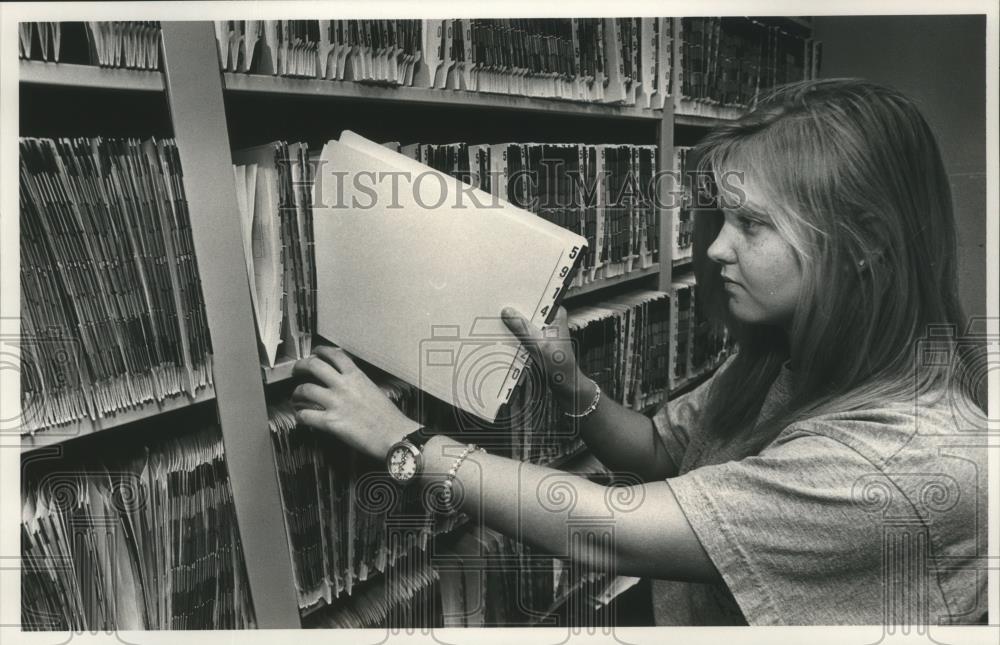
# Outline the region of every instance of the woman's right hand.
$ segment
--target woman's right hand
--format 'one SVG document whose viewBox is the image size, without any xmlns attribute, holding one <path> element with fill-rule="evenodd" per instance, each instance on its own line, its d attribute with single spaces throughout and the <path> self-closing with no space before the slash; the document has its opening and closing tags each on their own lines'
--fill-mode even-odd
<svg viewBox="0 0 1000 645">
<path fill-rule="evenodd" d="M 507 306 L 501 313 L 501 317 L 508 328 L 528 350 L 533 361 L 541 367 L 545 381 L 562 410 L 575 413 L 579 411 L 574 408 L 587 406 L 593 396 L 594 385 L 578 368 L 568 324 L 568 315 L 564 307 L 559 307 L 552 323 L 541 330 L 531 323 L 518 311 Z"/>
</svg>

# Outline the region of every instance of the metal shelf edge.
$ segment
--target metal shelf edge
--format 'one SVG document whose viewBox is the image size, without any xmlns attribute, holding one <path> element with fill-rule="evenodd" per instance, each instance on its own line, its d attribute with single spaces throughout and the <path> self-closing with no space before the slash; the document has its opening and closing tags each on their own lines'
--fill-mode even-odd
<svg viewBox="0 0 1000 645">
<path fill-rule="evenodd" d="M 165 88 L 164 77 L 160 71 L 117 68 L 105 68 L 96 66 L 49 62 L 21 59 L 19 66 L 19 82 L 29 84 L 98 89 L 162 92 Z"/>
<path fill-rule="evenodd" d="M 567 292 L 564 301 L 570 300 L 576 297 L 600 291 L 606 288 L 641 279 L 650 276 L 658 274 L 660 270 L 659 262 L 648 267 L 637 271 L 633 271 L 613 278 L 597 280 L 579 287 L 571 287 Z"/>
<path fill-rule="evenodd" d="M 46 446 L 56 445 L 70 440 L 121 427 L 168 412 L 183 409 L 216 399 L 214 387 L 208 386 L 200 390 L 193 398 L 182 394 L 170 397 L 161 402 L 153 401 L 98 420 L 85 419 L 68 424 L 39 430 L 33 433 L 20 436 L 21 450 L 25 452 Z"/>
<path fill-rule="evenodd" d="M 662 110 L 648 109 L 642 107 L 580 102 L 555 98 L 543 98 L 469 91 L 410 87 L 382 86 L 357 82 L 223 72 L 224 89 L 231 92 L 262 93 L 341 98 L 353 100 L 368 100 L 433 105 L 448 105 L 465 108 L 474 107 L 582 116 L 657 121 L 662 119 Z"/>
</svg>

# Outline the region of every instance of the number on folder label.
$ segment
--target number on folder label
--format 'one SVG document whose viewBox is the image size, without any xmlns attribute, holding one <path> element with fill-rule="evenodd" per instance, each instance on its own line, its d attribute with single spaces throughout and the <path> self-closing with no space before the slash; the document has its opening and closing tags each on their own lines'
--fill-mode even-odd
<svg viewBox="0 0 1000 645">
<path fill-rule="evenodd" d="M 579 247 L 575 246 L 571 251 L 569 254 L 569 259 L 574 259 L 579 251 Z"/>
</svg>

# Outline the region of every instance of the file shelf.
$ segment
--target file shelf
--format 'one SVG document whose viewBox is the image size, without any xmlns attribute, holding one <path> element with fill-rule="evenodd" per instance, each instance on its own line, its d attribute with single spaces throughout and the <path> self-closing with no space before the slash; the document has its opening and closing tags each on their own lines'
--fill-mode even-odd
<svg viewBox="0 0 1000 645">
<path fill-rule="evenodd" d="M 732 119 L 716 116 L 707 116 L 703 114 L 685 114 L 675 113 L 675 117 L 674 122 L 675 126 L 685 126 L 705 128 L 711 128 L 730 120 Z"/>
<path fill-rule="evenodd" d="M 679 99 L 675 107 L 675 124 L 682 125 L 690 125 L 711 127 L 721 122 L 735 120 L 742 113 L 741 109 L 732 107 L 715 105 L 708 103 L 684 99 Z"/>
<path fill-rule="evenodd" d="M 268 385 L 285 381 L 292 379 L 292 369 L 295 362 L 290 360 L 277 361 L 273 367 L 264 366 L 261 368 L 264 381 Z"/>
<path fill-rule="evenodd" d="M 631 283 L 658 275 L 661 271 L 659 263 L 655 263 L 646 268 L 632 271 L 622 275 L 611 278 L 602 279 L 567 290 L 564 302 L 571 303 L 575 297 L 592 294 L 602 290 L 627 285 L 631 286 Z"/>
<path fill-rule="evenodd" d="M 414 87 L 388 87 L 358 82 L 295 78 L 230 72 L 223 72 L 225 89 L 230 92 L 261 93 L 300 96 L 327 97 L 342 100 L 386 101 L 395 103 L 440 106 L 473 107 L 528 112 L 653 121 L 661 121 L 663 111 L 630 106 L 578 102 L 548 98 L 538 98 L 458 90 L 433 89 Z"/>
<path fill-rule="evenodd" d="M 46 62 L 31 60 L 19 60 L 19 79 L 21 83 L 98 89 L 149 92 L 161 92 L 165 90 L 163 74 L 157 71 L 110 68 L 76 64 Z"/>
<path fill-rule="evenodd" d="M 660 109 L 451 90 L 382 86 L 353 82 L 220 72 L 215 32 L 211 22 L 162 22 L 162 72 L 104 68 L 82 65 L 20 60 L 20 87 L 44 85 L 87 90 L 165 93 L 170 107 L 171 124 L 184 171 L 183 181 L 191 213 L 192 234 L 201 277 L 209 329 L 213 340 L 214 388 L 204 388 L 192 399 L 182 395 L 125 411 L 107 419 L 44 430 L 20 439 L 23 452 L 131 425 L 174 410 L 210 403 L 217 408 L 246 563 L 248 586 L 260 628 L 300 628 L 307 612 L 300 612 L 293 581 L 290 549 L 268 428 L 266 401 L 269 388 L 290 382 L 293 361 L 281 361 L 272 368 L 259 366 L 255 328 L 241 245 L 225 99 L 227 95 L 272 95 L 344 103 L 436 107 L 524 114 L 526 120 L 543 115 L 585 117 L 604 130 L 614 144 L 614 122 L 626 121 L 647 124 L 652 135 L 647 144 L 656 144 L 658 169 L 672 169 L 675 126 L 709 127 L 738 116 L 739 110 L 679 98 L 679 20 L 674 23 L 675 62 L 670 81 L 673 98 Z M 672 261 L 672 208 L 660 209 L 659 261 L 652 266 L 568 290 L 566 304 L 583 295 L 589 301 L 603 294 L 616 295 L 636 286 L 669 291 L 676 275 L 690 270 L 690 259 Z M 597 461 L 584 449 L 553 460 L 550 466 L 572 468 Z M 707 373 L 694 377 L 669 393 L 673 398 L 709 378 Z M 671 186 L 659 181 L 661 203 L 666 202 Z M 790 18 L 793 25 L 809 30 L 808 21 Z M 569 598 L 569 594 L 553 603 L 550 613 Z"/>
<path fill-rule="evenodd" d="M 166 398 L 161 402 L 152 401 L 144 405 L 122 411 L 115 415 L 95 420 L 86 419 L 70 424 L 58 426 L 27 435 L 21 435 L 21 451 L 28 451 L 69 441 L 83 438 L 94 433 L 120 428 L 165 413 L 180 410 L 215 400 L 215 392 L 213 387 L 206 387 L 199 390 L 193 398 L 182 394 Z"/>
</svg>

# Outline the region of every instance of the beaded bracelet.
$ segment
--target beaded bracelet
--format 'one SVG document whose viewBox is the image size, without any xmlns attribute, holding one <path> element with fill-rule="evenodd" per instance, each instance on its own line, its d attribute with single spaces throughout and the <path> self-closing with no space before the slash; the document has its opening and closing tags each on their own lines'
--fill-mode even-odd
<svg viewBox="0 0 1000 645">
<path fill-rule="evenodd" d="M 461 454 L 459 455 L 449 471 L 443 484 L 442 495 L 444 502 L 448 508 L 452 508 L 453 496 L 452 492 L 455 478 L 458 470 L 468 455 L 477 450 L 486 453 L 485 449 L 470 443 L 465 448 Z"/>
<path fill-rule="evenodd" d="M 573 418 L 583 418 L 591 414 L 597 408 L 601 395 L 601 390 L 598 384 L 594 383 L 596 390 L 594 397 L 588 408 L 579 414 L 575 414 L 567 412 L 562 412 L 565 416 Z"/>
</svg>

